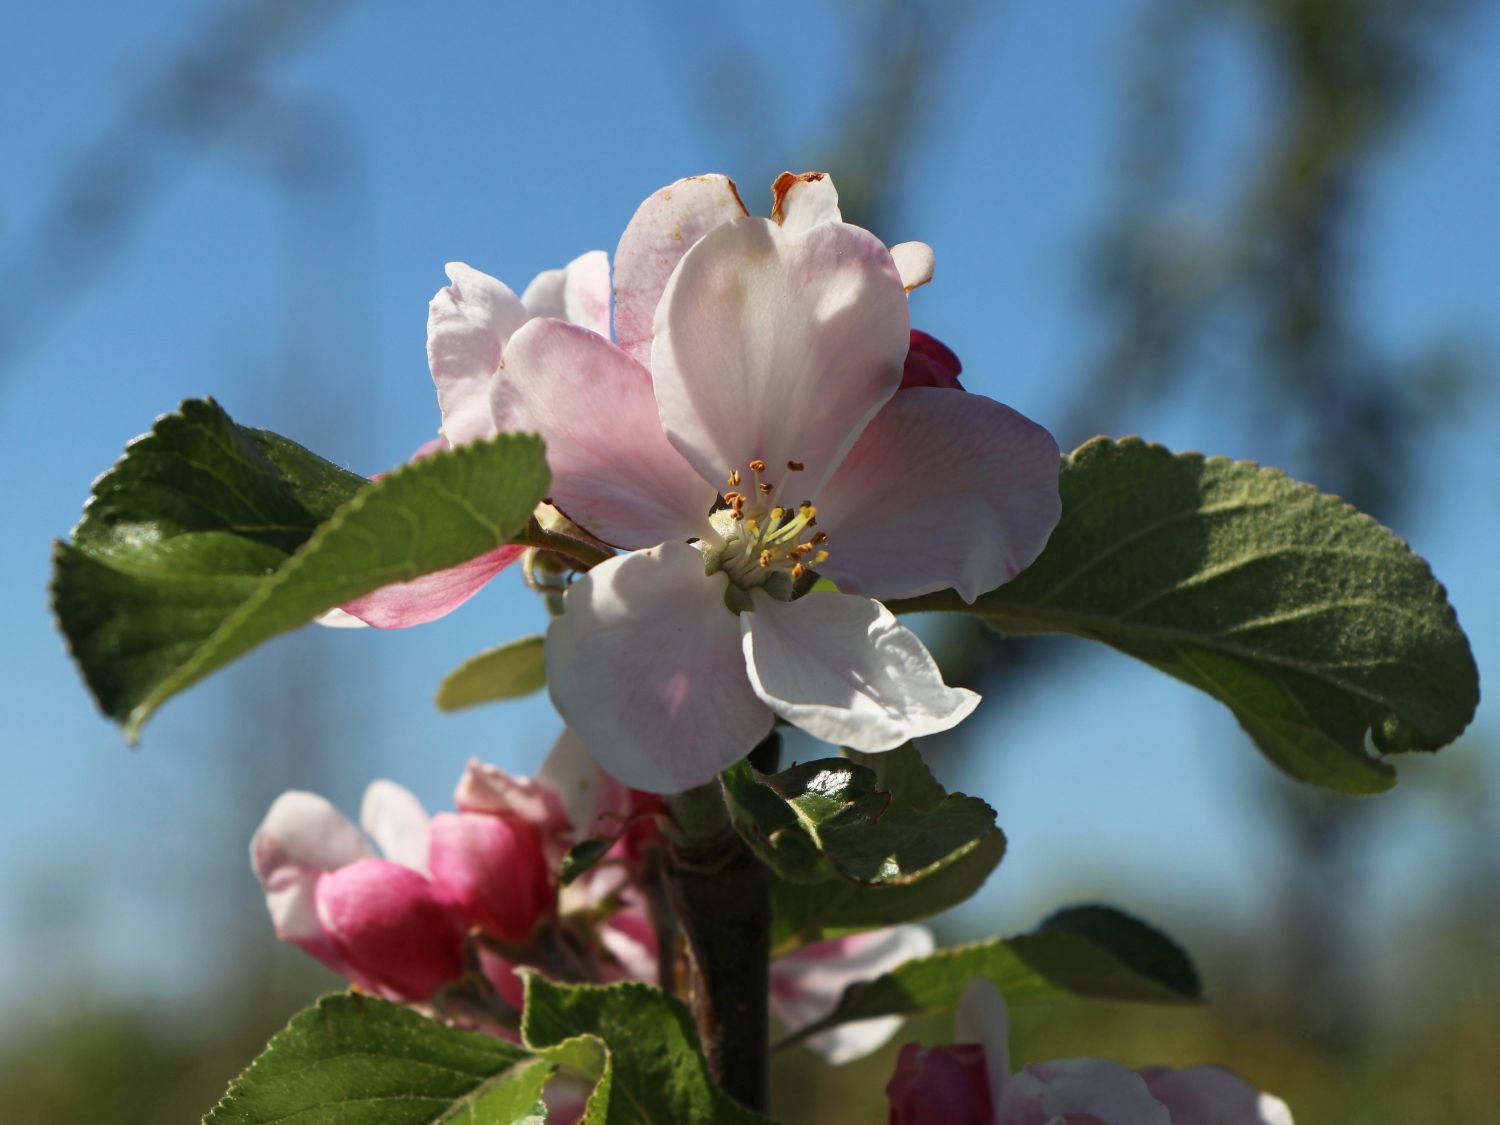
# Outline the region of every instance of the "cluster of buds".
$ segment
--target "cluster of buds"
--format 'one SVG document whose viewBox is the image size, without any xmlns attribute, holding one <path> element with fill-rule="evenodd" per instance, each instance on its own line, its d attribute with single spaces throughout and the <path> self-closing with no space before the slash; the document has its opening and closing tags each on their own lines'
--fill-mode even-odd
<svg viewBox="0 0 1500 1125">
<path fill-rule="evenodd" d="M 322 797 L 296 790 L 277 797 L 251 842 L 251 857 L 278 936 L 308 952 L 357 987 L 457 1025 L 514 1038 L 524 997 L 515 970 L 529 966 L 558 981 L 663 983 L 665 936 L 657 929 L 666 912 L 652 909 L 660 894 L 661 799 L 624 786 L 596 767 L 573 734 L 565 733 L 533 779 L 509 775 L 497 767 L 471 760 L 455 791 L 455 811 L 428 815 L 415 796 L 389 780 L 368 786 L 358 827 Z M 932 935 L 922 926 L 905 925 L 803 946 L 771 965 L 771 1008 L 790 1033 L 831 1013 L 848 984 L 869 979 L 933 949 Z M 813 1037 L 809 1044 L 835 1065 L 861 1057 L 885 1043 L 900 1027 L 899 1017 L 849 1023 Z M 560 884 L 563 858 L 585 838 L 609 841 L 605 855 L 565 887 Z"/>
</svg>

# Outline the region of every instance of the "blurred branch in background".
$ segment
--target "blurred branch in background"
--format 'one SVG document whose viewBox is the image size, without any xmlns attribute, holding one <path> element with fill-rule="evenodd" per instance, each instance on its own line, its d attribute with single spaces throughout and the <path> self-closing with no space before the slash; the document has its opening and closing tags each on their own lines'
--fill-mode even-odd
<svg viewBox="0 0 1500 1125">
<path fill-rule="evenodd" d="M 272 96 L 264 75 L 276 62 L 313 39 L 350 0 L 245 0 L 218 8 L 177 58 L 153 70 L 153 79 L 125 101 L 116 124 L 81 150 L 62 178 L 49 204 L 34 222 L 0 244 L 0 343 L 0 379 L 51 332 L 71 305 L 126 247 L 134 230 L 163 199 L 185 153 L 216 142 Z"/>
</svg>

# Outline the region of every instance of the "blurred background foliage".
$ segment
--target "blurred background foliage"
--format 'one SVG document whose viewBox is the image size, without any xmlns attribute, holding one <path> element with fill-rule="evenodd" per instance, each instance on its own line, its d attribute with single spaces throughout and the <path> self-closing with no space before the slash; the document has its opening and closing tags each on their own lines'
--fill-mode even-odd
<svg viewBox="0 0 1500 1125">
<path fill-rule="evenodd" d="M 1096 318 L 1093 350 L 1056 391 L 1069 412 L 1047 420 L 1066 449 L 1095 432 L 1121 432 L 1120 419 L 1187 411 L 1257 434 L 1256 454 L 1394 524 L 1421 502 L 1422 456 L 1466 411 L 1491 410 L 1492 357 L 1475 340 L 1443 336 L 1395 350 L 1369 321 L 1359 275 L 1375 227 L 1365 205 L 1391 149 L 1420 128 L 1456 64 L 1481 0 L 1145 0 L 1109 68 L 1056 81 L 1114 83 L 1113 166 L 1103 224 L 1079 234 L 1071 270 Z M 1196 1011 L 1091 1004 L 1015 1013 L 1016 1060 L 1099 1054 L 1134 1064 L 1223 1061 L 1287 1098 L 1302 1123 L 1492 1121 L 1500 1092 L 1500 802 L 1478 738 L 1439 761 L 1404 763 L 1402 790 L 1442 824 L 1447 860 L 1419 878 L 1420 900 L 1374 934 L 1365 860 L 1392 823 L 1381 800 L 1343 801 L 1295 785 L 1252 760 L 1237 776 L 1280 846 L 1266 848 L 1276 903 L 1247 926 L 1139 871 L 1123 899 L 1182 940 L 1198 959 L 1216 1002 Z M 136 1124 L 195 1120 L 292 1011 L 335 981 L 270 938 L 253 882 L 196 842 L 243 829 L 279 790 L 341 776 L 328 735 L 358 664 L 332 668 L 317 635 L 281 641 L 274 660 L 257 660 L 227 700 L 236 733 L 215 800 L 247 812 L 180 828 L 180 870 L 162 872 L 196 919 L 191 936 L 214 968 L 209 986 L 159 1001 L 91 964 L 67 876 L 40 864 L 15 900 L 32 976 L 28 999 L 7 1009 L 0 1033 L 0 1087 L 6 1122 Z M 279 55 L 339 34 L 338 2 L 224 4 L 156 70 L 105 137 L 80 142 L 47 210 L 0 244 L 0 360 L 12 364 L 66 309 L 37 295 L 86 286 L 131 241 L 195 149 L 230 138 L 248 150 L 282 201 L 288 278 L 314 274 L 323 259 L 370 263 L 360 151 L 331 106 L 284 100 L 264 79 Z M 982 0 L 841 3 L 838 85 L 812 129 L 793 134 L 742 93 L 787 78 L 737 38 L 733 19 L 709 26 L 648 3 L 682 103 L 698 129 L 733 138 L 743 168 L 759 168 L 767 151 L 796 151 L 835 175 L 849 220 L 908 238 L 899 171 L 923 145 L 936 115 L 960 113 L 945 89 L 951 59 L 986 6 Z M 1049 639 L 997 643 L 977 625 L 961 621 L 930 634 L 950 679 L 979 687 L 995 707 L 1075 665 L 1081 647 Z M 895 1043 L 870 1060 L 831 1071 L 800 1050 L 776 1060 L 777 1113 L 788 1122 L 881 1121 Z M 1227 43 L 1252 61 L 1262 115 L 1253 148 L 1215 157 L 1206 178 L 1201 90 Z M 262 393 L 297 409 L 308 445 L 337 412 L 296 378 L 338 350 L 344 365 L 368 342 L 325 339 L 303 293 L 287 293 L 283 372 Z M 970 780 L 981 737 L 968 729 L 932 742 L 930 760 L 951 785 Z M 1054 902 L 1110 893 L 1112 869 L 1055 871 Z M 982 918 L 965 912 L 936 924 L 944 943 L 984 936 Z M 924 1021 L 902 1038 L 948 1039 L 947 1021 Z"/>
</svg>

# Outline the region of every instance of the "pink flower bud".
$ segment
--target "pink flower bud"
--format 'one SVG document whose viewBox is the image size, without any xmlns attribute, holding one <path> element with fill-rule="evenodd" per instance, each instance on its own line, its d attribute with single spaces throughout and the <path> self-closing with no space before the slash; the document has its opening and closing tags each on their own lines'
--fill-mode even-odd
<svg viewBox="0 0 1500 1125">
<path fill-rule="evenodd" d="M 958 378 L 962 371 L 961 362 L 954 352 L 935 338 L 920 330 L 912 329 L 910 333 L 910 346 L 905 360 L 900 388 L 923 387 L 963 390 Z"/>
<path fill-rule="evenodd" d="M 536 924 L 553 909 L 557 894 L 536 826 L 514 817 L 476 813 L 442 813 L 431 820 L 428 860 L 432 880 L 445 900 L 460 908 L 483 932 L 499 940 L 517 944 L 529 942 Z"/>
<path fill-rule="evenodd" d="M 984 1048 L 978 1044 L 960 1044 L 923 1048 L 916 1044 L 907 1044 L 901 1051 L 895 1071 L 886 1088 L 890 1104 L 890 1125 L 992 1125 L 993 1113 Z"/>
<path fill-rule="evenodd" d="M 558 863 L 569 847 L 574 829 L 561 794 L 541 779 L 513 776 L 496 766 L 471 758 L 455 792 L 455 806 L 460 813 L 477 813 L 490 814 L 530 823 L 537 829 L 543 844 L 554 864 Z"/>
<path fill-rule="evenodd" d="M 337 954 L 390 1000 L 425 1001 L 443 984 L 457 979 L 463 974 L 463 933 L 450 908 L 439 900 L 431 883 L 418 872 L 390 861 L 371 857 L 358 860 L 320 878 L 315 891 L 318 919 Z"/>
</svg>

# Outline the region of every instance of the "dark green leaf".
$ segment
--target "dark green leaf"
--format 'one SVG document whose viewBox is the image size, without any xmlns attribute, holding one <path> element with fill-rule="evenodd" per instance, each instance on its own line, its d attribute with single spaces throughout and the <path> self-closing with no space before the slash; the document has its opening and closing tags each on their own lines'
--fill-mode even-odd
<svg viewBox="0 0 1500 1125">
<path fill-rule="evenodd" d="M 785 949 L 845 930 L 908 921 L 944 910 L 971 895 L 1003 856 L 1005 841 L 987 804 L 973 797 L 946 794 L 932 778 L 915 749 L 909 746 L 888 753 L 806 763 L 772 776 L 757 775 L 743 764 L 721 775 L 731 815 L 740 834 L 780 878 L 776 890 L 778 948 Z"/>
<path fill-rule="evenodd" d="M 1309 782 L 1347 793 L 1377 792 L 1395 784 L 1392 767 L 1365 748 L 1368 737 L 1379 754 L 1440 748 L 1460 735 L 1478 706 L 1478 679 L 1470 648 L 1443 590 L 1424 561 L 1393 533 L 1343 502 L 1267 468 L 1194 454 L 1178 455 L 1138 439 L 1097 438 L 1065 458 L 1061 482 L 1063 516 L 1042 556 L 1014 581 L 966 606 L 951 592 L 891 604 L 897 612 L 939 608 L 979 613 L 1003 632 L 1064 632 L 1103 641 L 1226 702 L 1262 751 L 1282 769 Z"/>
<path fill-rule="evenodd" d="M 967 982 L 976 976 L 990 979 L 1012 1005 L 1075 998 L 1185 1004 L 1202 999 L 1198 976 L 1186 954 L 1169 939 L 1133 917 L 1107 907 L 1091 906 L 1060 911 L 1032 933 L 944 950 L 908 962 L 873 981 L 849 987 L 832 1015 L 798 1032 L 790 1041 L 797 1041 L 841 1023 L 878 1016 L 946 1011 L 955 1007 Z"/>
<path fill-rule="evenodd" d="M 123 723 L 132 741 L 151 714 L 168 698 L 257 645 L 357 596 L 474 558 L 519 533 L 550 482 L 540 440 L 530 435 L 506 435 L 411 462 L 374 485 L 338 469 L 283 438 L 239 426 L 213 401 L 189 401 L 128 447 L 124 457 L 98 481 L 71 542 L 55 546 L 53 608 L 81 670 L 104 712 Z"/>
<path fill-rule="evenodd" d="M 540 690 L 546 683 L 542 635 L 534 635 L 515 640 L 471 657 L 444 678 L 436 697 L 436 706 L 446 711 L 454 711 L 489 702 L 523 697 Z"/>
<path fill-rule="evenodd" d="M 521 1034 L 534 1052 L 596 1084 L 584 1119 L 585 1125 L 653 1125 L 668 1122 L 712 1122 L 730 1125 L 763 1125 L 769 1120 L 743 1109 L 714 1085 L 698 1043 L 691 1017 L 683 1004 L 644 984 L 631 982 L 608 985 L 557 985 L 530 971 L 522 971 L 527 994 Z"/>
<path fill-rule="evenodd" d="M 574 845 L 564 857 L 560 868 L 560 883 L 566 887 L 606 855 L 612 845 L 612 841 L 589 838 L 585 839 Z"/>
<path fill-rule="evenodd" d="M 298 1014 L 244 1073 L 232 1083 L 222 1102 L 205 1118 L 205 1125 L 258 1125 L 294 1121 L 301 1125 L 415 1125 L 438 1122 L 467 1125 L 542 1125 L 546 1117 L 540 1094 L 554 1066 L 518 1047 L 492 1036 L 451 1029 L 401 1006 L 358 994 L 337 994 Z"/>
</svg>

